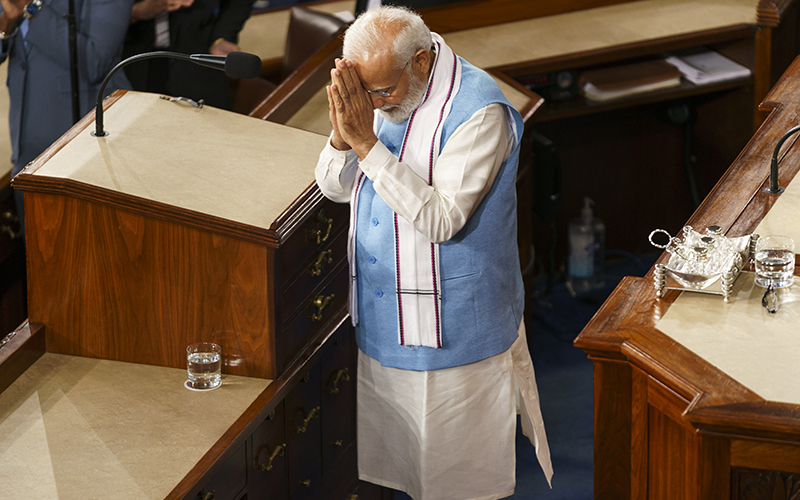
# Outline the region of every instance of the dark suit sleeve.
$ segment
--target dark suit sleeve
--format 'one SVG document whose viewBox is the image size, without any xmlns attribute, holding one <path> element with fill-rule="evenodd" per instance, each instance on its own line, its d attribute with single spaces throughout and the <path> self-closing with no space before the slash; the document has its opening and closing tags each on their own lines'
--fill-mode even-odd
<svg viewBox="0 0 800 500">
<path fill-rule="evenodd" d="M 220 2 L 220 10 L 214 28 L 212 42 L 220 38 L 227 40 L 234 43 L 238 43 L 238 36 L 246 20 L 249 18 L 254 0 L 224 0 Z"/>
<path fill-rule="evenodd" d="M 119 59 L 123 42 L 129 23 L 133 0 L 89 0 L 75 3 L 80 6 L 80 12 L 76 12 L 79 50 L 79 69 L 82 78 L 95 85 L 104 79 L 109 70 Z M 69 61 L 68 36 L 68 24 L 64 16 L 68 11 L 66 1 L 45 0 L 43 7 L 30 24 L 30 28 L 25 39 L 26 43 L 34 45 L 41 52 L 47 54 L 57 61 Z"/>
<path fill-rule="evenodd" d="M 0 64 L 6 61 L 10 50 L 10 39 L 0 42 Z M 2 7 L 0 7 L 0 13 L 4 12 L 3 11 Z"/>
</svg>

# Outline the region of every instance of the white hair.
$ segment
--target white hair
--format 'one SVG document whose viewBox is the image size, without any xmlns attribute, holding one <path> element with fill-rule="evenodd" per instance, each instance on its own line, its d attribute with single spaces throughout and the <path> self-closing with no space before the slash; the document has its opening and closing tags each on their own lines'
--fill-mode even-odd
<svg viewBox="0 0 800 500">
<path fill-rule="evenodd" d="M 429 50 L 432 45 L 432 34 L 420 16 L 406 7 L 394 6 L 382 6 L 362 13 L 346 31 L 343 46 L 343 57 L 357 61 L 368 55 L 375 54 L 386 49 L 387 37 L 394 36 L 391 52 L 395 59 L 394 63 L 397 68 L 403 67 L 414 55 L 420 49 Z"/>
</svg>

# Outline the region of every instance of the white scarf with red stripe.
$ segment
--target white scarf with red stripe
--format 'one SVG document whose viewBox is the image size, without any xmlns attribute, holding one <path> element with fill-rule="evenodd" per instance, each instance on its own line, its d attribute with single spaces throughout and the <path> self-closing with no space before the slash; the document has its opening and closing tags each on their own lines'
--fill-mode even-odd
<svg viewBox="0 0 800 500">
<path fill-rule="evenodd" d="M 415 229 L 413 225 L 395 213 L 393 217 L 398 326 L 398 340 L 401 345 L 442 348 L 441 325 L 441 287 L 439 269 L 439 247 Z M 398 159 L 431 185 L 433 178 L 433 170 L 440 152 L 440 145 L 443 124 L 449 113 L 461 81 L 461 61 L 438 34 L 432 33 L 437 55 L 432 69 L 427 92 L 422 104 L 415 110 L 409 119 Z M 355 236 L 358 199 L 365 175 L 361 173 L 353 191 L 349 244 L 351 278 L 349 310 L 354 323 L 358 323 L 357 290 L 355 279 Z M 376 113 L 375 128 L 376 134 L 383 120 L 380 114 Z"/>
</svg>

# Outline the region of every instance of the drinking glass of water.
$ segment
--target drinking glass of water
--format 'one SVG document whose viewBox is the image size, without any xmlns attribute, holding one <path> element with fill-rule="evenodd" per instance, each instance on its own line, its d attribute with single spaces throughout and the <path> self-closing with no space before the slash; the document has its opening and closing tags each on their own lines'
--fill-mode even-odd
<svg viewBox="0 0 800 500">
<path fill-rule="evenodd" d="M 187 347 L 187 364 L 188 378 L 187 385 L 193 389 L 213 389 L 221 385 L 221 347 L 217 344 L 210 342 L 200 342 L 192 344 Z"/>
<path fill-rule="evenodd" d="M 790 237 L 776 235 L 760 237 L 757 241 L 755 255 L 755 283 L 760 286 L 776 288 L 789 287 L 793 282 L 793 274 L 795 265 L 794 242 Z"/>
</svg>

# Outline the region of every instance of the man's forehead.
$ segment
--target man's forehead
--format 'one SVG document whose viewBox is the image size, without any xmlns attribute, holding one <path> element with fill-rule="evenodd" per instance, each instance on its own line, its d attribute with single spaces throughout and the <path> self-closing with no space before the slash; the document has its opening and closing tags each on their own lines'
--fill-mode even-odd
<svg viewBox="0 0 800 500">
<path fill-rule="evenodd" d="M 390 53 L 383 52 L 369 55 L 366 57 L 360 57 L 352 62 L 360 78 L 366 82 L 381 83 L 377 80 L 393 77 L 396 67 L 394 56 Z"/>
</svg>

